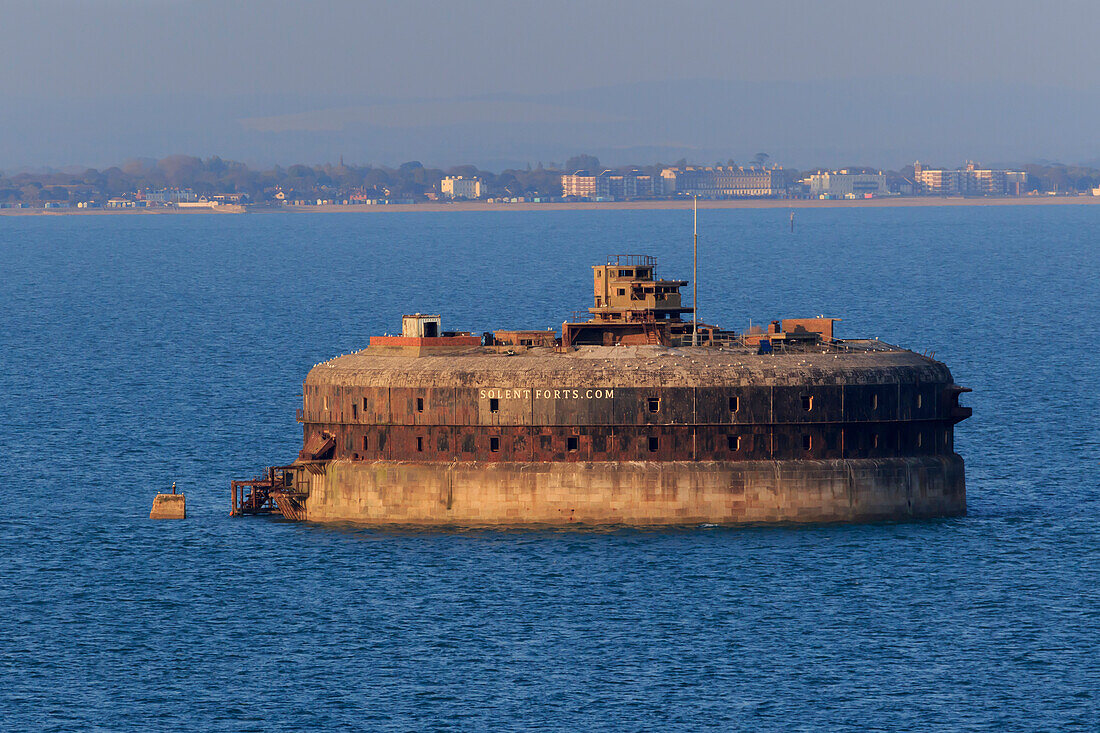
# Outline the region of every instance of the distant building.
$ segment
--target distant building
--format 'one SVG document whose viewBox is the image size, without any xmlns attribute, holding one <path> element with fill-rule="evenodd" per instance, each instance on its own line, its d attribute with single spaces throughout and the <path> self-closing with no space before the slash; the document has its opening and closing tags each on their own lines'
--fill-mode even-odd
<svg viewBox="0 0 1100 733">
<path fill-rule="evenodd" d="M 874 173 L 852 173 L 845 169 L 840 171 L 815 173 L 802 181 L 808 185 L 810 194 L 816 197 L 824 196 L 845 197 L 855 196 L 862 197 L 869 195 L 885 195 L 889 193 L 886 177 L 882 172 Z"/>
<path fill-rule="evenodd" d="M 575 198 L 592 199 L 597 197 L 596 190 L 596 181 L 597 177 L 586 170 L 578 170 L 571 174 L 566 174 L 562 175 L 562 186 L 563 196 L 567 198 Z"/>
<path fill-rule="evenodd" d="M 1020 171 L 1005 171 L 1005 186 L 1007 195 L 1021 195 L 1025 193 L 1025 186 L 1027 182 L 1028 173 Z"/>
<path fill-rule="evenodd" d="M 581 170 L 562 176 L 562 184 L 563 196 L 584 199 L 609 200 L 620 200 L 651 197 L 660 193 L 660 188 L 653 176 L 634 169 L 626 171 L 605 170 L 597 175 L 585 170 Z"/>
<path fill-rule="evenodd" d="M 932 169 L 924 168 L 919 161 L 914 165 L 914 178 L 922 193 L 933 195 L 979 195 L 992 196 L 1019 195 L 1027 179 L 1027 174 L 1023 172 L 979 168 L 974 162 L 968 162 L 964 169 Z"/>
<path fill-rule="evenodd" d="M 480 178 L 459 176 L 448 176 L 442 179 L 440 186 L 442 194 L 450 198 L 479 199 L 485 195 L 484 185 Z"/>
<path fill-rule="evenodd" d="M 197 201 L 198 196 L 190 189 L 170 189 L 166 188 L 158 191 L 147 189 L 137 192 L 135 196 L 137 200 L 144 201 L 146 206 L 163 206 L 174 203 Z"/>
<path fill-rule="evenodd" d="M 772 197 L 785 195 L 787 191 L 786 175 L 781 168 L 766 168 L 725 166 L 701 167 L 690 166 L 682 168 L 666 168 L 661 173 L 663 193 L 696 196 L 703 198 Z"/>
<path fill-rule="evenodd" d="M 244 204 L 249 202 L 250 198 L 248 193 L 238 192 L 228 193 L 213 194 L 208 197 L 203 197 L 208 200 L 215 201 L 224 204 Z"/>
</svg>

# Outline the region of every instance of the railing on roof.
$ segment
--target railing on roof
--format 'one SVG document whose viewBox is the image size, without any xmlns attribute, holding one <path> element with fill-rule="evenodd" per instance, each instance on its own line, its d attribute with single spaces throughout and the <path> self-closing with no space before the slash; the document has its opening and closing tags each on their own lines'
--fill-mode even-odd
<svg viewBox="0 0 1100 733">
<path fill-rule="evenodd" d="M 607 260 L 607 265 L 614 266 L 655 266 L 657 261 L 656 256 L 629 254 L 618 254 L 616 255 L 608 255 Z"/>
<path fill-rule="evenodd" d="M 587 310 L 572 310 L 570 316 L 571 320 L 568 322 L 575 323 L 585 323 L 593 319 L 593 314 Z"/>
<path fill-rule="evenodd" d="M 657 319 L 653 308 L 616 308 L 608 311 L 608 313 L 620 314 L 621 318 L 609 318 L 597 320 L 596 315 L 589 310 L 571 310 L 571 323 L 583 323 L 594 322 L 602 325 L 631 324 L 650 322 L 665 323 L 671 323 L 671 321 L 664 321 Z"/>
</svg>

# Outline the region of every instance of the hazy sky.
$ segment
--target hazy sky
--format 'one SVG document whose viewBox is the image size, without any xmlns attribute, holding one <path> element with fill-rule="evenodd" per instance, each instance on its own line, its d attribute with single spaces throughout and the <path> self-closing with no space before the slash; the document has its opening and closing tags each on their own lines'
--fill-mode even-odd
<svg viewBox="0 0 1100 733">
<path fill-rule="evenodd" d="M 1100 72 L 1100 3 L 971 0 L 950 2 L 827 1 L 799 2 L 521 2 L 478 1 L 324 2 L 113 0 L 0 2 L 0 166 L 106 162 L 118 155 L 212 154 L 287 162 L 307 155 L 329 160 L 342 151 L 383 162 L 386 157 L 446 155 L 445 150 L 397 133 L 460 124 L 493 128 L 494 134 L 461 152 L 499 158 L 521 155 L 526 134 L 532 155 L 554 155 L 568 140 L 547 140 L 544 123 L 582 124 L 592 108 L 569 101 L 571 92 L 634 84 L 647 103 L 617 119 L 614 110 L 600 112 L 604 133 L 578 134 L 577 146 L 723 150 L 726 138 L 689 139 L 691 109 L 661 110 L 662 125 L 633 124 L 639 109 L 661 109 L 660 82 L 731 82 L 775 105 L 766 82 L 795 83 L 800 90 L 833 89 L 836 111 L 857 104 L 889 105 L 884 86 L 915 84 L 928 104 L 968 105 L 976 92 L 1027 105 L 1059 97 L 1067 103 L 1059 115 L 1092 115 Z M 1100 157 L 1093 139 L 1064 139 L 1036 134 L 1031 121 L 1023 129 L 1001 130 L 996 155 L 1016 145 L 1018 159 L 1072 155 L 1082 159 Z M 860 155 L 860 134 L 846 139 L 839 129 L 835 147 L 807 148 L 797 140 L 747 140 L 732 134 L 727 144 L 732 156 L 770 144 L 821 157 Z M 702 116 L 713 126 L 749 113 L 761 99 L 744 98 Z M 923 153 L 877 129 L 872 152 L 908 158 Z M 952 143 L 975 133 L 946 126 L 918 145 L 953 150 Z M 361 150 L 343 151 L 376 128 L 389 131 Z M 799 114 L 798 101 L 780 99 L 783 115 Z M 493 95 L 495 106 L 476 107 L 480 95 Z M 806 126 L 812 127 L 813 109 L 801 109 Z M 490 137 L 510 138 L 497 153 Z"/>
</svg>

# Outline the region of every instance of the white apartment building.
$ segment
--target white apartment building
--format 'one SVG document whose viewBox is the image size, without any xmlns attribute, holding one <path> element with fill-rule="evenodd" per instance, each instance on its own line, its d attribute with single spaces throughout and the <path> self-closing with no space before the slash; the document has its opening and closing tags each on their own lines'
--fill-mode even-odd
<svg viewBox="0 0 1100 733">
<path fill-rule="evenodd" d="M 918 161 L 914 166 L 914 178 L 923 193 L 937 195 L 978 195 L 999 196 L 1020 194 L 1027 181 L 1027 174 L 1023 172 L 979 168 L 976 163 L 968 162 L 965 169 L 925 169 Z"/>
<path fill-rule="evenodd" d="M 679 194 L 711 199 L 745 197 L 773 197 L 786 195 L 786 181 L 784 172 L 778 168 L 720 166 L 706 167 L 689 166 L 682 168 L 675 167 L 664 169 L 661 174 L 664 194 Z"/>
<path fill-rule="evenodd" d="M 885 175 L 881 172 L 875 173 L 852 173 L 845 169 L 841 171 L 817 173 L 813 174 L 803 181 L 809 184 L 810 195 L 821 196 L 825 195 L 840 197 L 854 196 L 861 197 L 868 195 L 887 195 L 889 192 Z"/>
<path fill-rule="evenodd" d="M 447 176 L 441 180 L 441 193 L 449 198 L 478 199 L 483 197 L 485 193 L 484 185 L 481 179 L 475 177 L 453 176 Z"/>
</svg>

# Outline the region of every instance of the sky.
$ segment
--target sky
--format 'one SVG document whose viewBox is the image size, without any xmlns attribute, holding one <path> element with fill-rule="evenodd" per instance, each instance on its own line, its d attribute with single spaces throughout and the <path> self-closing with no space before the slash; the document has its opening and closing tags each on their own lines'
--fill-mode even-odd
<svg viewBox="0 0 1100 733">
<path fill-rule="evenodd" d="M 442 166 L 470 162 L 492 167 L 592 153 L 613 164 L 685 158 L 700 163 L 747 159 L 762 151 L 791 166 L 874 164 L 892 168 L 916 159 L 955 165 L 970 157 L 990 162 L 1095 161 L 1100 155 L 1090 124 L 1100 112 L 1100 44 L 1093 41 L 1100 22 L 1100 3 L 1071 0 L 1055 3 L 983 0 L 912 2 L 848 0 L 793 2 L 635 1 L 540 2 L 471 0 L 443 2 L 100 0 L 0 0 L 0 170 L 23 166 L 109 165 L 127 158 L 188 154 L 239 159 L 258 164 L 336 161 L 394 164 L 414 158 Z"/>
</svg>

